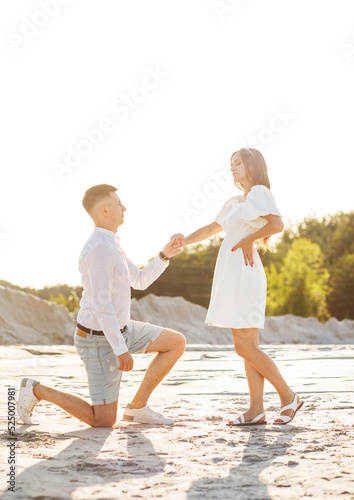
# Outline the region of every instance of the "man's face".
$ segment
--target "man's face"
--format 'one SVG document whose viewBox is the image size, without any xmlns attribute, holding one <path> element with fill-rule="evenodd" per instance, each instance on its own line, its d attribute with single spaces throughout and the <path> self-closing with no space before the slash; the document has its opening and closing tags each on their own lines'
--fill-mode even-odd
<svg viewBox="0 0 354 500">
<path fill-rule="evenodd" d="M 125 206 L 122 203 L 116 192 L 111 192 L 109 198 L 109 200 L 107 204 L 107 208 L 109 209 L 111 221 L 118 227 L 123 224 L 124 220 L 124 213 L 126 210 Z"/>
</svg>

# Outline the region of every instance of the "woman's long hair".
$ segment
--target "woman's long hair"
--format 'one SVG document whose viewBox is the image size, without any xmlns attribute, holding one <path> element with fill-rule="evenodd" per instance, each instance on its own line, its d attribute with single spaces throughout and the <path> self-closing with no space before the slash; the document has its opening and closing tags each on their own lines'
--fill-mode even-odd
<svg viewBox="0 0 354 500">
<path fill-rule="evenodd" d="M 230 163 L 233 157 L 237 153 L 239 153 L 245 166 L 246 174 L 247 179 L 254 185 L 263 185 L 270 189 L 270 183 L 268 175 L 267 166 L 264 158 L 260 151 L 253 148 L 242 148 L 231 155 Z M 264 252 L 268 250 L 272 252 L 269 242 L 269 236 L 260 240 L 260 245 Z M 236 187 L 241 190 L 245 190 L 244 189 L 243 183 L 235 182 Z"/>
</svg>

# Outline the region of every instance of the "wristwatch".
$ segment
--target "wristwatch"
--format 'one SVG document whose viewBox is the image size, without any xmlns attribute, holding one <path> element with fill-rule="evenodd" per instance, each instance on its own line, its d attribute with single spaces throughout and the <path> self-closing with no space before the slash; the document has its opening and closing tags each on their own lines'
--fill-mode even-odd
<svg viewBox="0 0 354 500">
<path fill-rule="evenodd" d="M 170 258 L 164 255 L 162 251 L 159 252 L 159 257 L 165 262 L 169 261 L 170 259 Z"/>
</svg>

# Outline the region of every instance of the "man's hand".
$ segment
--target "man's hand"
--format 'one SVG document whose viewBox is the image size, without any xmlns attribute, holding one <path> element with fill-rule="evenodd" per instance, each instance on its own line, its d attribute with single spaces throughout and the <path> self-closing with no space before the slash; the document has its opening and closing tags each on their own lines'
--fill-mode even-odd
<svg viewBox="0 0 354 500">
<path fill-rule="evenodd" d="M 241 248 L 243 253 L 245 264 L 247 266 L 249 262 L 252 268 L 254 263 L 253 258 L 253 241 L 248 239 L 246 238 L 242 239 L 237 245 L 232 248 L 232 252 L 236 251 L 237 249 Z"/>
<path fill-rule="evenodd" d="M 178 235 L 173 235 L 175 236 L 171 237 L 170 242 L 167 244 L 165 246 L 162 250 L 162 252 L 166 257 L 171 258 L 173 257 L 182 251 L 182 236 L 184 235 L 179 235 L 178 239 L 173 237 Z"/>
<path fill-rule="evenodd" d="M 129 352 L 126 352 L 121 355 L 118 355 L 118 359 L 119 363 L 118 369 L 122 371 L 131 371 L 133 368 L 134 362 L 133 358 L 130 354 Z"/>
</svg>

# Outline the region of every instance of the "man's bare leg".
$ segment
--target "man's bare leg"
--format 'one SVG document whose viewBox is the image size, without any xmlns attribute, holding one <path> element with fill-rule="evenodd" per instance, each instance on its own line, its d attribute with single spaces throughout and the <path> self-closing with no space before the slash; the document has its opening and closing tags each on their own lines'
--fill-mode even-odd
<svg viewBox="0 0 354 500">
<path fill-rule="evenodd" d="M 185 349 L 186 341 L 184 335 L 178 332 L 172 330 L 164 329 L 160 336 L 149 346 L 146 352 L 156 352 L 158 353 L 149 365 L 139 388 L 131 403 L 132 408 L 139 409 L 147 405 L 147 402 L 151 394 L 156 387 L 170 371 L 179 358 L 181 357 Z"/>
<path fill-rule="evenodd" d="M 111 427 L 116 423 L 117 407 L 118 400 L 110 404 L 100 405 L 92 405 L 77 396 L 54 389 L 40 383 L 33 386 L 33 392 L 37 399 L 48 401 L 60 407 L 67 412 L 82 421 L 93 427 Z"/>
<path fill-rule="evenodd" d="M 185 349 L 185 337 L 181 334 L 172 330 L 165 329 L 158 338 L 158 339 L 149 346 L 146 352 L 157 352 L 157 355 L 150 364 L 145 374 L 142 382 L 131 404 L 134 408 L 138 409 L 146 406 L 148 399 L 153 391 L 156 387 L 170 371 L 176 362 L 182 355 Z M 92 405 L 77 396 L 53 389 L 40 383 L 33 386 L 33 391 L 36 398 L 40 400 L 46 400 L 60 407 L 67 412 L 82 421 L 93 427 L 112 427 L 116 421 L 118 401 L 110 404 L 100 405 Z"/>
</svg>

